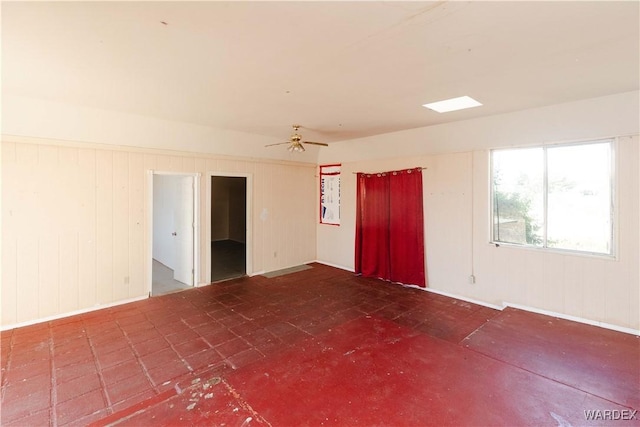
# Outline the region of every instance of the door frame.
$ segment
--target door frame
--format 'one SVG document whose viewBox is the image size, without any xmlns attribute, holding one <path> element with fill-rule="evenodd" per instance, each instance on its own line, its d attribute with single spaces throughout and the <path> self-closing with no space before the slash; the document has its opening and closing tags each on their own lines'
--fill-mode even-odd
<svg viewBox="0 0 640 427">
<path fill-rule="evenodd" d="M 206 283 L 211 283 L 212 264 L 211 261 L 211 227 L 212 205 L 211 195 L 212 189 L 212 177 L 240 177 L 246 179 L 246 208 L 246 217 L 245 270 L 245 274 L 249 276 L 253 275 L 253 258 L 252 254 L 253 230 L 252 202 L 253 186 L 253 175 L 249 173 L 211 172 L 206 172 L 206 186 L 205 211 L 204 236 L 207 236 L 209 243 L 205 245 L 205 272 Z"/>
<path fill-rule="evenodd" d="M 165 171 L 147 170 L 147 178 L 146 187 L 147 191 L 146 204 L 146 219 L 147 223 L 145 243 L 145 253 L 148 255 L 145 257 L 146 267 L 145 288 L 148 295 L 151 296 L 152 289 L 153 255 L 153 187 L 154 175 L 167 175 L 179 177 L 192 177 L 194 186 L 193 197 L 194 224 L 193 229 L 193 287 L 199 286 L 200 270 L 200 241 L 200 173 L 173 172 Z"/>
</svg>

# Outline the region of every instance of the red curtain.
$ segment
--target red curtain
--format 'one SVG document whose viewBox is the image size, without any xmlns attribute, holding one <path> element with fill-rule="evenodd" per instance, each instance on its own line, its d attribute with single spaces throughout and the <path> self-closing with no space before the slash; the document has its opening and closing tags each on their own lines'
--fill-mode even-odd
<svg viewBox="0 0 640 427">
<path fill-rule="evenodd" d="M 401 283 L 426 287 L 426 279 L 424 255 L 424 228 L 422 178 L 422 169 L 417 168 L 405 170 L 375 174 L 357 173 L 357 201 L 355 262 L 355 272 L 368 277 L 374 277 Z"/>
</svg>

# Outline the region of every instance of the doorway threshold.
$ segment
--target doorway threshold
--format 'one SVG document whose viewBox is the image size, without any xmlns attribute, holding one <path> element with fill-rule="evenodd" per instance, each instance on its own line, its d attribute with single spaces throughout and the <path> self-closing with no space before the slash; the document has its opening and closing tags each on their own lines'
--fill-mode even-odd
<svg viewBox="0 0 640 427">
<path fill-rule="evenodd" d="M 268 278 L 272 278 L 282 276 L 289 274 L 306 270 L 314 268 L 308 265 L 304 264 L 302 265 L 296 266 L 279 270 L 277 270 L 262 274 L 262 276 Z"/>
</svg>

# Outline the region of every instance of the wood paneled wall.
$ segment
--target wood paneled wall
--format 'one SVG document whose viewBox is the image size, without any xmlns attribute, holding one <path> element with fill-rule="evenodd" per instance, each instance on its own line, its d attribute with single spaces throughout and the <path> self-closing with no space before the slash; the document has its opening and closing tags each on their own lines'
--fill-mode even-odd
<svg viewBox="0 0 640 427">
<path fill-rule="evenodd" d="M 207 173 L 224 172 L 250 174 L 253 182 L 252 207 L 253 233 L 251 237 L 253 266 L 249 273 L 274 270 L 310 261 L 316 258 L 316 223 L 315 164 L 226 158 L 195 154 L 5 137 L 2 144 L 2 258 L 1 323 L 3 327 L 30 322 L 147 296 L 148 273 L 145 267 L 151 251 L 148 223 L 150 205 L 147 171 L 200 173 L 200 283 L 208 283 L 206 248 L 210 240 L 210 214 L 207 210 Z M 268 212 L 267 217 L 261 216 L 263 209 Z"/>
</svg>

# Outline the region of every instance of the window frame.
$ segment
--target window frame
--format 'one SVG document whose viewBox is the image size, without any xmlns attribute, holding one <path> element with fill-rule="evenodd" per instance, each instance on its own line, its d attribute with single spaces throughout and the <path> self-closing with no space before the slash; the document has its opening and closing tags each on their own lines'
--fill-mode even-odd
<svg viewBox="0 0 640 427">
<path fill-rule="evenodd" d="M 536 251 L 541 251 L 545 253 L 553 253 L 611 259 L 618 260 L 618 205 L 617 190 L 619 181 L 617 162 L 618 140 L 614 137 L 606 137 L 597 139 L 544 144 L 513 146 L 489 149 L 489 245 L 504 246 Z M 610 148 L 610 228 L 609 232 L 610 240 L 610 253 L 548 247 L 547 244 L 548 204 L 548 181 L 547 150 L 551 148 L 575 146 L 608 143 Z M 500 241 L 494 239 L 495 233 L 495 196 L 494 173 L 494 152 L 521 149 L 535 149 L 537 148 L 543 149 L 543 219 L 542 232 L 543 242 L 541 246 Z"/>
</svg>

